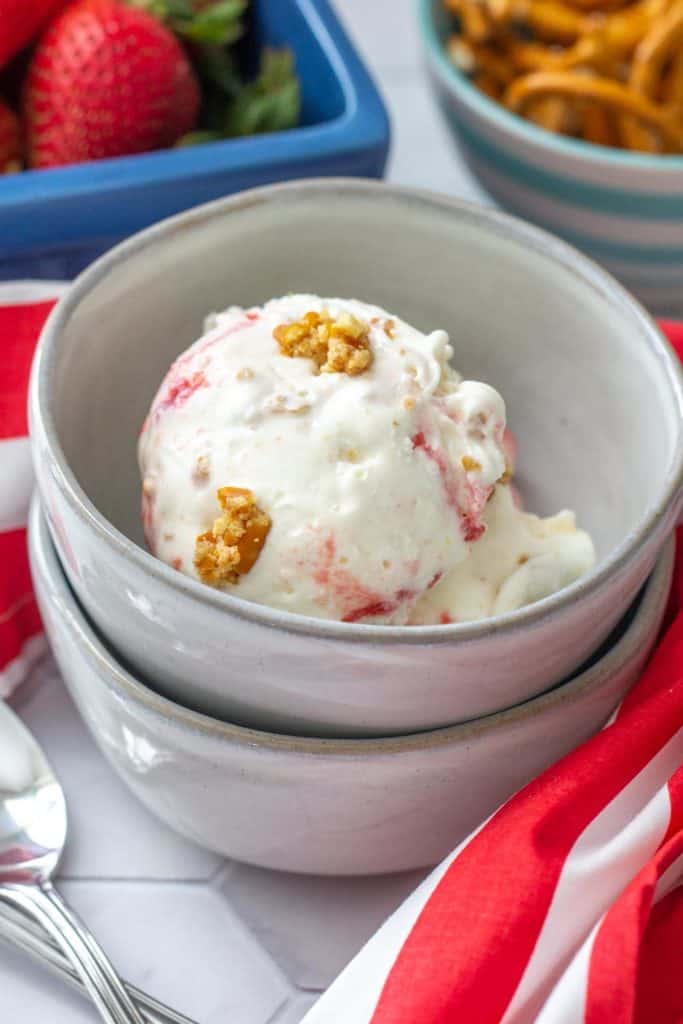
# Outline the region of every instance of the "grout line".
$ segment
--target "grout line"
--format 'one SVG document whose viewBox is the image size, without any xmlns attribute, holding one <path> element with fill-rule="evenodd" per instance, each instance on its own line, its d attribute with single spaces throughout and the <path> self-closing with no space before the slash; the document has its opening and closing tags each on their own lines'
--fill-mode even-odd
<svg viewBox="0 0 683 1024">
<path fill-rule="evenodd" d="M 237 861 L 225 860 L 219 864 L 215 871 L 207 880 L 207 886 L 213 890 L 217 890 L 222 887 L 225 882 L 227 882 L 235 870 Z"/>
<path fill-rule="evenodd" d="M 214 874 L 201 878 L 156 877 L 104 876 L 99 876 L 60 874 L 56 880 L 58 885 L 62 883 L 75 884 L 97 884 L 101 883 L 119 885 L 144 885 L 152 887 L 182 886 L 189 887 L 199 887 L 210 888 Z"/>
<path fill-rule="evenodd" d="M 285 967 L 275 957 L 266 944 L 259 936 L 254 927 L 246 921 L 235 904 L 231 900 L 229 892 L 222 893 L 221 909 L 242 934 L 249 944 L 257 948 L 290 993 L 296 992 L 296 987 L 286 971 Z"/>
<path fill-rule="evenodd" d="M 289 994 L 283 1003 L 278 1005 L 276 1012 L 280 1011 L 284 1005 L 289 1003 L 298 990 L 287 974 L 284 968 L 275 958 L 250 925 L 246 922 L 232 902 L 228 893 L 220 893 L 220 913 L 224 914 L 231 927 L 237 930 L 246 942 L 249 949 L 263 961 Z M 193 879 L 182 881 L 172 879 L 164 880 L 117 878 L 71 878 L 65 877 L 57 879 L 58 883 L 66 881 L 78 886 L 82 883 L 103 889 L 106 884 L 125 886 L 130 884 L 146 886 L 150 890 L 174 887 L 179 888 L 202 889 L 207 892 L 211 891 L 211 882 L 206 879 L 200 880 Z M 214 877 L 218 877 L 227 868 L 227 875 L 234 867 L 234 862 L 220 865 Z"/>
<path fill-rule="evenodd" d="M 276 1024 L 284 1018 L 284 1014 L 293 1006 L 299 993 L 295 990 L 285 1000 L 263 1024 Z"/>
</svg>

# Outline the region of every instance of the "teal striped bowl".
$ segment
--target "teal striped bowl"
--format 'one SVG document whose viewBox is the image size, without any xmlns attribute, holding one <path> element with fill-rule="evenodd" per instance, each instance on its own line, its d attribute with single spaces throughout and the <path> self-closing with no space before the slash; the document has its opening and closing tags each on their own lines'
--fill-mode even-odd
<svg viewBox="0 0 683 1024">
<path fill-rule="evenodd" d="M 513 114 L 480 92 L 453 65 L 443 49 L 450 27 L 441 0 L 418 0 L 420 27 L 430 75 L 437 97 L 472 172 L 496 201 L 514 213 L 557 234 L 604 265 L 656 315 L 683 317 L 683 157 L 646 155 L 601 147 L 550 133 Z"/>
</svg>

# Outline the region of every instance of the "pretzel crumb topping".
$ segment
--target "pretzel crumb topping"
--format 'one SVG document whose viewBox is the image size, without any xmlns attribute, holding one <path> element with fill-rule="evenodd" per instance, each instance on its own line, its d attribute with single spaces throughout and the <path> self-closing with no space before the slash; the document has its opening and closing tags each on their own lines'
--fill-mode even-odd
<svg viewBox="0 0 683 1024">
<path fill-rule="evenodd" d="M 197 537 L 195 548 L 194 565 L 203 582 L 215 586 L 227 583 L 234 584 L 253 567 L 259 556 L 271 527 L 271 519 L 258 505 L 251 490 L 237 487 L 222 487 L 216 493 L 222 512 L 214 521 L 211 529 Z"/>
<path fill-rule="evenodd" d="M 313 359 L 317 373 L 345 373 L 351 377 L 367 371 L 372 364 L 373 358 L 369 343 L 369 326 L 349 313 L 344 312 L 334 318 L 325 312 L 309 311 L 302 320 L 277 326 L 272 334 L 278 343 L 282 354 L 291 358 L 298 357 Z"/>
</svg>

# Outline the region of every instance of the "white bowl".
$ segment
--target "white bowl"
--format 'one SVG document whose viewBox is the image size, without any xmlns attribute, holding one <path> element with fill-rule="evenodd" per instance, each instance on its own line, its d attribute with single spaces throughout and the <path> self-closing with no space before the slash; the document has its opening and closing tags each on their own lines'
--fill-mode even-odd
<svg viewBox="0 0 683 1024">
<path fill-rule="evenodd" d="M 36 591 L 54 653 L 71 694 L 99 746 L 125 782 L 151 811 L 190 839 L 229 857 L 275 869 L 320 874 L 362 874 L 398 871 L 435 863 L 513 792 L 600 728 L 637 678 L 655 640 L 667 602 L 673 563 L 673 541 L 669 541 L 631 619 L 597 662 L 568 683 L 517 708 L 472 723 L 433 732 L 390 739 L 339 740 L 293 737 L 246 729 L 205 717 L 158 696 L 119 663 L 93 630 L 67 584 L 37 502 L 30 513 L 30 552 Z"/>
<path fill-rule="evenodd" d="M 31 430 L 38 479 L 54 538 L 70 581 L 89 615 L 126 660 L 171 699 L 218 717 L 262 728 L 317 735 L 389 735 L 448 725 L 515 705 L 568 677 L 607 636 L 638 593 L 675 521 L 683 479 L 683 392 L 678 361 L 650 318 L 611 278 L 568 246 L 503 215 L 449 199 L 374 183 L 327 180 L 261 188 L 190 212 L 151 229 L 108 254 L 81 276 L 51 317 L 40 342 L 31 388 Z M 457 366 L 469 377 L 487 380 L 502 391 L 521 452 L 519 479 L 530 508 L 543 514 L 571 507 L 596 541 L 599 558 L 596 570 L 569 588 L 530 607 L 489 621 L 430 627 L 386 627 L 322 621 L 276 611 L 202 585 L 161 563 L 144 550 L 140 520 L 140 489 L 135 450 L 138 431 L 159 381 L 172 359 L 198 335 L 206 311 L 235 303 L 252 304 L 293 289 L 368 298 L 425 329 L 444 325 L 452 334 Z"/>
</svg>

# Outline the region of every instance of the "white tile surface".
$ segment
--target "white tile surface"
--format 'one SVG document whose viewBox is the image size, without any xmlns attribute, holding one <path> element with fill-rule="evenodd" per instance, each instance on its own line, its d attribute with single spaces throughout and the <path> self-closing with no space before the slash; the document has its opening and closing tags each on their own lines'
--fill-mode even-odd
<svg viewBox="0 0 683 1024">
<path fill-rule="evenodd" d="M 322 989 L 415 884 L 419 875 L 377 879 L 335 881 L 274 874 L 237 865 L 227 865 L 179 838 L 149 816 L 121 784 L 94 747 L 48 661 L 19 699 L 19 711 L 44 745 L 68 792 L 72 831 L 62 871 L 64 889 L 128 978 L 206 1024 L 298 1024 L 316 997 L 309 989 Z M 415 28 L 414 0 L 337 0 L 346 26 L 370 64 L 392 114 L 394 138 L 388 176 L 392 181 L 483 199 L 463 166 L 429 94 L 422 72 Z M 0 946 L 0 1024 L 83 1024 L 96 1020 L 90 1006 L 21 956 Z"/>
<path fill-rule="evenodd" d="M 50 974 L 41 970 L 22 954 L 14 951 L 3 944 L 0 948 L 0 1020 L 9 1024 L 76 1024 L 93 1024 L 94 1016 L 90 1005 L 76 993 L 62 984 Z"/>
<path fill-rule="evenodd" d="M 452 194 L 478 203 L 487 203 L 491 201 L 469 173 L 437 108 L 424 73 L 417 29 L 416 0 L 338 0 L 336 6 L 348 32 L 371 68 L 389 111 L 392 122 L 392 147 L 386 176 L 390 181 Z"/>
<path fill-rule="evenodd" d="M 416 20 L 416 0 L 336 0 L 335 7 L 347 31 L 365 59 L 381 87 L 388 72 L 398 68 L 417 70 L 420 62 L 420 46 L 415 28 Z"/>
<path fill-rule="evenodd" d="M 416 72 L 395 74 L 391 72 L 385 77 L 383 93 L 392 118 L 393 141 L 388 168 L 388 179 L 402 184 L 453 194 L 478 203 L 491 202 L 470 175 L 440 114 L 423 75 Z"/>
<path fill-rule="evenodd" d="M 153 995 L 205 1024 L 223 1024 L 227 1021 L 248 1024 L 263 1024 L 289 999 L 291 991 L 281 971 L 245 927 L 217 889 L 199 883 L 71 882 L 61 885 L 65 895 L 87 922 L 126 978 Z"/>
<path fill-rule="evenodd" d="M 318 999 L 318 994 L 308 994 L 292 998 L 284 1007 L 280 1009 L 268 1024 L 299 1024 L 307 1013 Z"/>
<path fill-rule="evenodd" d="M 425 871 L 379 878 L 345 879 L 314 878 L 267 871 L 237 864 L 222 886 L 227 899 L 296 986 L 308 990 L 319 990 L 327 987 L 345 965 L 385 919 L 423 878 Z"/>
</svg>

